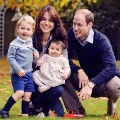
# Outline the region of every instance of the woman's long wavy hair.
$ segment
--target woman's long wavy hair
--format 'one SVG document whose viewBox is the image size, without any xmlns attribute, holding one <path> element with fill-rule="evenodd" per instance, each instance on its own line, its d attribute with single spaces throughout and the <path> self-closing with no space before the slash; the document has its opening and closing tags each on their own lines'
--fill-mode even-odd
<svg viewBox="0 0 120 120">
<path fill-rule="evenodd" d="M 42 18 L 45 12 L 48 12 L 53 20 L 54 24 L 54 28 L 51 32 L 51 34 L 53 38 L 57 38 L 64 42 L 64 43 L 67 48 L 67 34 L 65 28 L 64 29 L 63 24 L 60 17 L 58 13 L 55 9 L 55 8 L 50 5 L 47 5 L 42 8 L 40 10 L 36 19 L 36 23 L 35 30 L 33 34 L 33 46 L 40 52 L 42 51 L 43 47 L 42 48 L 43 44 L 42 46 L 43 38 L 43 34 L 41 30 L 39 25 L 41 20 L 42 20 Z"/>
</svg>

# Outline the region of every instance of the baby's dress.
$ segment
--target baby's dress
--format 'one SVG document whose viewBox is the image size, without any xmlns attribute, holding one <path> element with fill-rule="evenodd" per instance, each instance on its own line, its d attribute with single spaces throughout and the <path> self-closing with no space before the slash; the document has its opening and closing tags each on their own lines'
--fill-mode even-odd
<svg viewBox="0 0 120 120">
<path fill-rule="evenodd" d="M 67 62 L 66 58 L 62 57 L 64 56 L 56 57 L 52 57 L 47 54 L 43 55 L 44 57 L 43 62 L 44 62 L 40 67 L 39 74 L 40 74 L 39 78 L 40 76 L 39 80 L 44 84 L 48 86 L 53 87 L 57 86 L 61 84 L 65 84 L 65 81 L 62 76 L 63 76 L 64 72 L 64 69 L 67 64 L 65 63 Z"/>
</svg>

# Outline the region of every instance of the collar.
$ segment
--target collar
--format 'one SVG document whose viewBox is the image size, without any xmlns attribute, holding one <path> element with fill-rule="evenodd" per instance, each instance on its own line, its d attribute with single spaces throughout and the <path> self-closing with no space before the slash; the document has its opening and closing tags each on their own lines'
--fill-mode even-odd
<svg viewBox="0 0 120 120">
<path fill-rule="evenodd" d="M 93 40 L 94 37 L 94 31 L 91 29 L 93 28 L 91 28 L 88 36 L 86 40 L 82 42 L 79 40 L 78 40 L 81 45 L 84 46 L 88 43 L 94 44 L 93 43 L 94 38 Z"/>
<path fill-rule="evenodd" d="M 28 39 L 24 40 L 18 36 L 17 35 L 17 40 L 18 40 L 23 43 L 27 43 L 31 41 L 32 39 L 30 36 Z"/>
</svg>

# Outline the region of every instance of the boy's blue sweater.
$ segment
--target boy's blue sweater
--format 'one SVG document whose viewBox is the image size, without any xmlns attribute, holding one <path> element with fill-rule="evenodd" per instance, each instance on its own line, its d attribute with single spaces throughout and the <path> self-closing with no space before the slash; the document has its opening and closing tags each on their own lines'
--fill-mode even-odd
<svg viewBox="0 0 120 120">
<path fill-rule="evenodd" d="M 107 81 L 111 80 L 114 76 L 119 74 L 119 72 L 117 68 L 116 63 L 115 57 L 110 43 L 108 39 L 105 35 L 94 29 L 94 41 L 92 45 L 92 43 L 88 43 L 84 46 L 81 45 L 75 37 L 72 29 L 71 27 L 68 33 L 68 58 L 71 59 L 73 55 L 73 51 L 75 51 L 76 54 L 80 63 L 81 67 L 85 72 L 91 81 L 92 81 L 98 85 L 100 85 L 107 82 Z M 76 72 L 81 68 L 77 66 L 71 61 L 70 62 L 70 63 L 70 64 L 72 72 Z"/>
<path fill-rule="evenodd" d="M 33 71 L 32 70 L 33 55 L 33 51 L 35 50 L 33 47 L 32 42 L 32 38 L 31 38 L 28 40 L 23 40 L 18 37 L 16 39 L 11 42 L 9 47 L 7 57 L 10 64 L 11 72 L 12 73 L 17 73 L 21 70 L 25 70 L 26 73 L 29 72 Z"/>
</svg>

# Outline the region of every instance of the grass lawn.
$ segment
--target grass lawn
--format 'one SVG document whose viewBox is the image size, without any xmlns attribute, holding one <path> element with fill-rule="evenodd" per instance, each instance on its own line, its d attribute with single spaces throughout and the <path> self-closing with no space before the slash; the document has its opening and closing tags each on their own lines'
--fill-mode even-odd
<svg viewBox="0 0 120 120">
<path fill-rule="evenodd" d="M 117 116 L 105 117 L 104 114 L 106 114 L 107 104 L 107 98 L 91 98 L 90 100 L 86 100 L 82 101 L 83 106 L 86 108 L 86 112 L 87 114 L 84 118 L 84 120 L 120 120 L 120 100 L 118 100 L 117 107 L 117 114 L 118 114 Z M 9 66 L 7 60 L 4 58 L 0 58 L 0 110 L 4 105 L 9 96 L 13 94 L 12 85 L 11 87 L 10 73 Z M 20 114 L 21 103 L 20 99 L 12 108 L 10 112 L 10 120 L 38 120 L 36 119 L 45 120 L 60 120 L 64 119 L 65 120 L 70 120 L 70 119 L 58 118 L 49 118 L 51 117 L 44 118 L 28 117 L 20 117 L 16 115 Z M 120 60 L 119 62 L 117 62 L 118 67 L 120 70 Z M 72 119 L 73 120 L 78 120 L 76 119 Z M 2 120 L 1 116 L 0 119 L 1 120 Z"/>
</svg>

